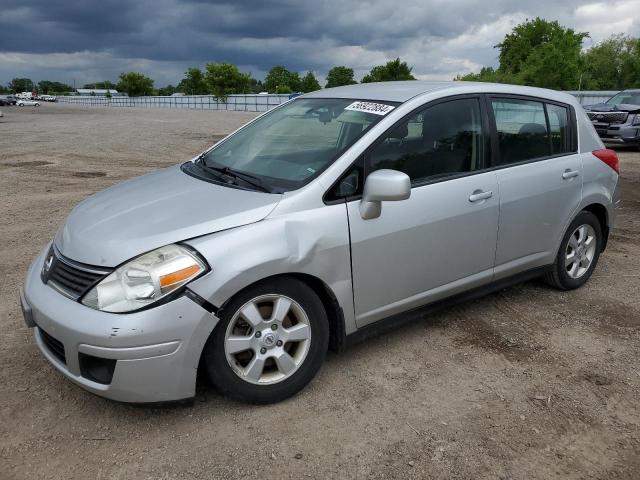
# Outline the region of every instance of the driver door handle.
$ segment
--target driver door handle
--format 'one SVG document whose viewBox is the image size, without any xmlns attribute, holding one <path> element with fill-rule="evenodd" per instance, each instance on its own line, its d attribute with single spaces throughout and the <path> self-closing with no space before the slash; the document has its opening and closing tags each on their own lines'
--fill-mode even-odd
<svg viewBox="0 0 640 480">
<path fill-rule="evenodd" d="M 469 197 L 469 201 L 473 203 L 473 202 L 477 202 L 488 199 L 492 197 L 493 193 L 494 192 L 490 191 L 475 190 Z"/>
</svg>

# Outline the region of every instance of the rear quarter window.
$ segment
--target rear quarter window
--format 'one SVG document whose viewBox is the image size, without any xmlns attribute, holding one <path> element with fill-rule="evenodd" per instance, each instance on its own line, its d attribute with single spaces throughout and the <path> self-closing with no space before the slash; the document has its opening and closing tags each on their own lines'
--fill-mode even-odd
<svg viewBox="0 0 640 480">
<path fill-rule="evenodd" d="M 549 126 L 551 142 L 551 154 L 553 155 L 571 152 L 573 149 L 572 142 L 571 125 L 569 121 L 569 111 L 567 107 L 551 104 L 546 104 L 547 111 L 549 122 Z"/>
</svg>

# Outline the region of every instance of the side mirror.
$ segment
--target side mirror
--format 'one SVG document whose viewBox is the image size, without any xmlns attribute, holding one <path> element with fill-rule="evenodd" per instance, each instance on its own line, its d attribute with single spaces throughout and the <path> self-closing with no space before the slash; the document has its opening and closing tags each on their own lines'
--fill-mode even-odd
<svg viewBox="0 0 640 480">
<path fill-rule="evenodd" d="M 368 176 L 365 182 L 362 199 L 359 208 L 362 219 L 374 219 L 381 215 L 382 206 L 381 201 L 399 201 L 408 199 L 411 194 L 411 184 L 409 176 L 397 170 L 384 169 L 375 171 Z"/>
</svg>

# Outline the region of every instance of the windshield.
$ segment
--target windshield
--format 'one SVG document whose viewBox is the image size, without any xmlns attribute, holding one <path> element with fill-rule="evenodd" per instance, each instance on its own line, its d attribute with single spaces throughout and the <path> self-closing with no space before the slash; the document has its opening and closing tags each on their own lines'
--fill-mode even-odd
<svg viewBox="0 0 640 480">
<path fill-rule="evenodd" d="M 327 167 L 343 152 L 397 104 L 390 102 L 359 101 L 351 99 L 311 99 L 299 98 L 259 118 L 202 156 L 198 162 L 206 168 L 221 169 L 226 173 L 250 176 L 268 187 L 270 191 L 279 193 L 300 188 Z"/>
<path fill-rule="evenodd" d="M 606 104 L 610 105 L 629 104 L 640 105 L 640 92 L 620 92 L 608 100 L 607 99 Z"/>
</svg>

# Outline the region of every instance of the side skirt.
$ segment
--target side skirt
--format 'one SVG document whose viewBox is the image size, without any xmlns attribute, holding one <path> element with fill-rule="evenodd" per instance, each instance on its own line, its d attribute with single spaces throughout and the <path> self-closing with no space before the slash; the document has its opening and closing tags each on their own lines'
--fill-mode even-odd
<svg viewBox="0 0 640 480">
<path fill-rule="evenodd" d="M 346 336 L 344 344 L 345 348 L 362 342 L 369 338 L 385 333 L 402 325 L 421 319 L 426 315 L 442 310 L 457 304 L 482 297 L 486 295 L 543 275 L 551 266 L 543 266 L 513 275 L 468 291 L 460 293 L 444 299 L 410 310 L 386 318 L 366 326 L 349 335 Z"/>
</svg>

